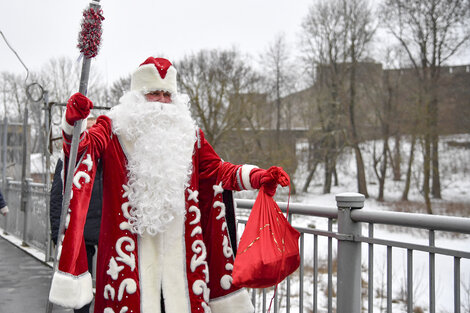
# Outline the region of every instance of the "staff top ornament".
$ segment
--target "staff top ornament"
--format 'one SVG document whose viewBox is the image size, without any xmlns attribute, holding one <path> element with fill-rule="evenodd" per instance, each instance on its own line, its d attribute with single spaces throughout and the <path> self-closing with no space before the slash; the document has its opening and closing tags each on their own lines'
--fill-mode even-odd
<svg viewBox="0 0 470 313">
<path fill-rule="evenodd" d="M 101 36 L 102 32 L 101 25 L 104 18 L 102 14 L 102 10 L 98 7 L 94 8 L 91 6 L 83 12 L 83 18 L 81 26 L 81 30 L 79 34 L 78 43 L 77 47 L 79 48 L 80 52 L 84 54 L 86 58 L 91 58 L 95 57 L 98 53 L 99 46 L 101 41 Z"/>
</svg>

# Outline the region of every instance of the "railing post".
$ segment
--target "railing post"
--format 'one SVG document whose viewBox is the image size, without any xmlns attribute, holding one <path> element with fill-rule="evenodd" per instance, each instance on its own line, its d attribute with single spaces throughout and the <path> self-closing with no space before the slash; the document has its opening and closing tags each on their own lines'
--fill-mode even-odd
<svg viewBox="0 0 470 313">
<path fill-rule="evenodd" d="M 8 205 L 9 199 L 9 193 L 11 188 L 11 184 L 12 178 L 10 177 L 6 177 L 4 183 L 4 193 L 5 199 Z M 4 219 L 4 235 L 8 235 L 8 232 L 9 218 L 12 213 L 12 207 L 10 204 L 10 213 L 7 214 Z"/>
<path fill-rule="evenodd" d="M 22 246 L 24 247 L 28 247 L 27 241 L 28 223 L 28 218 L 30 207 L 31 192 L 32 188 L 31 186 L 32 180 L 31 178 L 26 178 L 23 183 L 24 185 L 24 194 L 22 197 L 22 201 L 21 206 L 24 214 L 23 217 L 24 217 L 23 224 L 23 237 Z"/>
<path fill-rule="evenodd" d="M 337 234 L 338 246 L 337 275 L 337 313 L 361 313 L 361 243 L 355 240 L 354 238 L 361 235 L 361 224 L 351 220 L 351 210 L 363 208 L 365 199 L 364 195 L 357 193 L 342 193 L 336 195 L 336 199 L 338 208 L 338 236 Z"/>
</svg>

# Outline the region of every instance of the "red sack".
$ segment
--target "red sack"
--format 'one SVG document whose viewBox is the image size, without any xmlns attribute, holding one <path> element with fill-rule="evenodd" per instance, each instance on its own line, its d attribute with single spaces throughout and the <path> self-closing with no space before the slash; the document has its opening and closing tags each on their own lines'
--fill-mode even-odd
<svg viewBox="0 0 470 313">
<path fill-rule="evenodd" d="M 276 285 L 297 269 L 300 264 L 300 259 L 298 241 L 300 233 L 291 226 L 277 204 L 274 199 L 266 194 L 262 186 L 254 204 L 238 247 L 232 275 L 233 279 L 233 284 L 240 287 L 259 288 L 264 288 Z M 281 185 L 285 185 L 281 181 Z"/>
</svg>

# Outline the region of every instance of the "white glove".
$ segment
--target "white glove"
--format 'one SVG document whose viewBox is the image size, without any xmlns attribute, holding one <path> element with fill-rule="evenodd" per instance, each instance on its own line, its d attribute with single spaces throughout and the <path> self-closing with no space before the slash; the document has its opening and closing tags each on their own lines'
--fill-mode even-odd
<svg viewBox="0 0 470 313">
<path fill-rule="evenodd" d="M 9 211 L 8 206 L 6 206 L 0 209 L 0 213 L 5 216 Z"/>
</svg>

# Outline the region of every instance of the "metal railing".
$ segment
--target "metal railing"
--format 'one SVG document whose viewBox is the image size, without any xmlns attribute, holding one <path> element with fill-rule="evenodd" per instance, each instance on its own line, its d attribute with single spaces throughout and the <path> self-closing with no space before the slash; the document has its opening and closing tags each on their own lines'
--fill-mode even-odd
<svg viewBox="0 0 470 313">
<path fill-rule="evenodd" d="M 470 312 L 470 284 L 466 286 L 462 279 L 466 274 L 470 283 L 470 244 L 462 248 L 436 246 L 436 232 L 442 233 L 442 237 L 449 238 L 449 232 L 454 236 L 467 237 L 470 232 L 470 218 L 431 215 L 411 213 L 378 211 L 361 209 L 364 205 L 364 196 L 355 192 L 336 195 L 337 207 L 322 207 L 306 204 L 290 203 L 288 219 L 296 221 L 308 217 L 325 219 L 322 230 L 316 227 L 294 227 L 301 233 L 300 242 L 301 265 L 299 269 L 278 286 L 278 291 L 274 299 L 273 312 L 336 312 L 340 313 L 379 312 L 456 312 Z M 453 258 L 453 273 L 447 273 L 448 277 L 444 279 L 442 288 L 451 289 L 453 293 L 452 302 L 440 307 L 436 305 L 436 256 Z M 266 312 L 273 293 L 272 289 L 251 290 L 256 312 Z M 427 283 L 415 278 L 415 269 L 423 264 L 415 264 L 414 257 L 423 253 L 427 255 Z M 374 264 L 377 255 L 373 253 L 380 248 L 386 249 L 385 264 L 384 268 L 375 269 Z M 427 297 L 418 304 L 414 301 L 416 288 L 420 284 L 427 285 Z M 251 209 L 254 201 L 237 199 L 237 210 Z M 374 286 L 381 271 L 385 269 L 386 276 L 381 283 L 385 286 Z M 397 273 L 394 263 L 401 263 L 407 271 Z M 405 282 L 398 293 L 393 287 L 400 282 L 400 274 Z M 406 261 L 396 262 L 395 253 L 405 255 Z M 465 286 L 465 302 L 461 302 L 462 286 Z M 240 219 L 238 228 L 242 228 L 247 219 Z M 285 213 L 287 204 L 280 202 L 279 206 Z M 305 257 L 307 251 L 311 251 L 311 260 Z M 310 237 L 310 245 L 305 245 L 306 237 Z M 363 228 L 369 232 L 367 236 L 362 235 Z M 319 244 L 322 237 L 327 242 L 323 245 Z M 428 232 L 428 240 L 423 242 L 423 231 L 425 239 Z M 379 229 L 381 234 L 374 233 L 374 229 Z M 414 233 L 404 237 L 410 230 Z M 400 230 L 388 228 L 398 226 Z"/>
<path fill-rule="evenodd" d="M 337 206 L 327 207 L 296 203 L 290 203 L 288 219 L 301 234 L 299 241 L 301 261 L 300 268 L 280 284 L 273 300 L 273 312 L 292 312 L 309 313 L 336 312 L 340 313 L 379 312 L 451 312 L 436 306 L 436 257 L 445 256 L 453 258 L 453 270 L 449 276 L 453 283 L 444 288 L 453 288 L 453 313 L 469 312 L 470 300 L 470 285 L 466 287 L 462 277 L 467 274 L 470 280 L 470 245 L 463 248 L 454 248 L 435 244 L 438 238 L 435 233 L 450 232 L 467 240 L 470 233 L 470 218 L 466 218 L 409 213 L 362 210 L 364 203 L 363 195 L 352 193 L 336 195 Z M 2 226 L 5 231 L 23 239 L 23 244 L 33 246 L 44 252 L 45 261 L 49 261 L 50 240 L 47 204 L 49 193 L 44 184 L 36 184 L 27 179 L 24 184 L 7 178 L 5 193 L 10 211 Z M 418 308 L 415 295 L 416 284 L 422 283 L 415 278 L 417 253 L 426 254 L 428 271 L 427 284 L 428 289 L 427 304 L 425 308 Z M 252 300 L 257 312 L 267 312 L 274 289 L 251 289 Z M 406 251 L 403 266 L 406 270 L 402 277 L 405 283 L 400 294 L 394 289 L 399 281 L 394 270 L 398 253 L 394 251 Z M 236 199 L 237 211 L 247 217 L 254 201 L 243 199 Z M 386 251 L 385 266 L 377 269 L 373 264 L 380 258 L 377 252 L 382 246 Z M 393 233 L 395 237 L 401 237 L 409 231 L 418 232 L 419 236 L 408 236 L 404 238 L 389 238 Z M 383 227 L 404 227 L 404 229 L 383 232 Z M 243 229 L 246 218 L 238 219 L 240 234 Z M 386 277 L 378 282 L 377 277 L 384 268 Z M 278 206 L 285 212 L 287 204 L 279 201 Z M 427 233 L 426 240 L 422 240 L 423 232 Z M 367 237 L 362 234 L 363 229 L 368 231 Z M 415 237 L 422 242 L 412 242 Z M 27 201 L 22 207 L 21 199 Z M 461 301 L 462 291 L 466 297 Z"/>
</svg>

